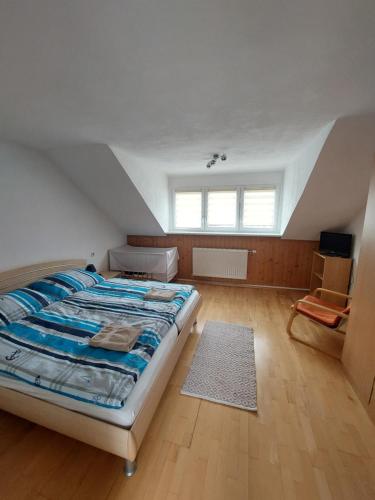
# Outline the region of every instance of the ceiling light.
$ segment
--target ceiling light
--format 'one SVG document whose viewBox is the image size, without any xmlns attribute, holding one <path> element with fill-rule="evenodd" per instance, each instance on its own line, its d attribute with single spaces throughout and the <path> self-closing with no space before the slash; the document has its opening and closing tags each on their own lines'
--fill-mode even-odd
<svg viewBox="0 0 375 500">
<path fill-rule="evenodd" d="M 210 169 L 211 167 L 215 165 L 218 160 L 225 161 L 227 160 L 227 157 L 225 153 L 221 154 L 221 155 L 218 153 L 213 153 L 212 155 L 212 159 L 206 164 L 206 168 Z"/>
</svg>

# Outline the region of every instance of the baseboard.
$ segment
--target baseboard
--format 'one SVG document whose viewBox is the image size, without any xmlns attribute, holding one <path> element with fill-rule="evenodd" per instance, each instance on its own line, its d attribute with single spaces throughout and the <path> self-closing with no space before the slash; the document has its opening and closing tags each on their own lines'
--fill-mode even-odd
<svg viewBox="0 0 375 500">
<path fill-rule="evenodd" d="M 302 288 L 282 286 L 272 285 L 253 284 L 243 283 L 238 283 L 218 281 L 197 280 L 191 279 L 177 279 L 176 282 L 181 283 L 187 283 L 211 285 L 246 288 L 256 288 L 279 289 L 283 290 L 306 291 L 310 290 L 307 288 Z"/>
</svg>

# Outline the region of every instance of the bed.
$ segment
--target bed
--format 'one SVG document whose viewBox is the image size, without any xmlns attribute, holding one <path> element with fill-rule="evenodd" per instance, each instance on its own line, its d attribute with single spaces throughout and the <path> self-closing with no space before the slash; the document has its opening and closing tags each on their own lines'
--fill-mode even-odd
<svg viewBox="0 0 375 500">
<path fill-rule="evenodd" d="M 2 374 L 0 378 L 0 408 L 41 425 L 119 456 L 125 458 L 125 475 L 132 476 L 136 468 L 136 456 L 167 383 L 197 316 L 201 303 L 201 296 L 194 290 L 185 301 L 175 317 L 173 323 L 165 332 L 151 359 L 132 389 L 123 407 L 116 409 L 98 406 L 53 392 L 47 391 L 35 384 L 27 384 L 15 378 Z M 86 266 L 83 260 L 71 260 L 45 263 L 12 270 L 0 274 L 0 294 L 23 286 L 53 273 Z M 113 280 L 114 284 L 106 282 L 105 287 L 130 285 L 122 280 Z M 79 294 L 73 297 L 77 302 Z"/>
</svg>

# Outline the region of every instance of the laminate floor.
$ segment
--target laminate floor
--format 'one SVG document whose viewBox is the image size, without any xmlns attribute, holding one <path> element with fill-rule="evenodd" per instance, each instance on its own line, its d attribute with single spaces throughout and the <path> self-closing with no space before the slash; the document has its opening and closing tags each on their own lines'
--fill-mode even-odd
<svg viewBox="0 0 375 500">
<path fill-rule="evenodd" d="M 4 412 L 0 412 L 0 500 L 23 499 L 49 500 L 76 499 L 105 500 L 283 500 L 335 499 L 344 500 L 375 499 L 375 430 L 346 377 L 339 361 L 289 339 L 285 330 L 290 305 L 301 296 L 300 292 L 281 290 L 199 285 L 203 298 L 198 324 L 189 338 L 156 413 L 138 457 L 138 473 L 129 480 L 121 474 L 124 460 L 35 425 Z M 208 319 L 240 323 L 254 328 L 258 387 L 258 414 L 180 395 L 179 390 L 186 374 L 204 323 Z M 294 332 L 333 354 L 341 352 L 343 339 L 320 331 L 309 322 L 296 318 Z"/>
</svg>

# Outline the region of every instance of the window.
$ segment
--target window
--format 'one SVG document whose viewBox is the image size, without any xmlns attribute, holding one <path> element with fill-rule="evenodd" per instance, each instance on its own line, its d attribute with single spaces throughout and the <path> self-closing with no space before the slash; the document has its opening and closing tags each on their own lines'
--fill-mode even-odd
<svg viewBox="0 0 375 500">
<path fill-rule="evenodd" d="M 237 191 L 208 191 L 207 196 L 207 227 L 211 229 L 218 228 L 235 229 L 237 224 Z"/>
<path fill-rule="evenodd" d="M 259 229 L 272 230 L 275 226 L 275 201 L 276 193 L 275 189 L 244 189 L 243 204 L 242 227 L 248 229 Z"/>
<path fill-rule="evenodd" d="M 194 229 L 198 230 L 202 229 L 202 191 L 192 192 L 186 191 L 188 192 L 175 192 L 175 229 L 185 229 L 190 230 Z"/>
<path fill-rule="evenodd" d="M 227 188 L 206 188 L 191 190 L 186 189 L 173 191 L 172 230 L 216 232 L 226 232 L 233 233 L 237 232 L 266 233 L 278 232 L 278 219 L 277 215 L 278 205 L 278 189 L 274 186 L 257 187 L 238 186 Z"/>
</svg>

